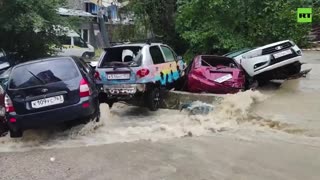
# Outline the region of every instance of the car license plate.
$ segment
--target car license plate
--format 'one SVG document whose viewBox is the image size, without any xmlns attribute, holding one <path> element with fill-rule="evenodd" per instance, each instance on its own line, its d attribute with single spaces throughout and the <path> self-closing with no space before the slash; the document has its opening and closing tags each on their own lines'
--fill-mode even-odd
<svg viewBox="0 0 320 180">
<path fill-rule="evenodd" d="M 59 95 L 61 96 L 58 96 L 42 99 L 34 101 L 31 102 L 31 106 L 36 109 L 45 107 L 54 105 L 61 104 L 64 102 L 64 98 L 63 95 Z"/>
<path fill-rule="evenodd" d="M 277 58 L 276 59 L 287 55 L 292 54 L 292 51 L 291 50 L 288 50 L 284 51 L 277 53 L 273 55 L 275 57 L 273 58 Z"/>
<path fill-rule="evenodd" d="M 215 80 L 214 81 L 218 83 L 221 83 L 229 80 L 232 79 L 232 75 L 230 74 L 223 76 Z"/>
<path fill-rule="evenodd" d="M 108 80 L 123 80 L 130 79 L 130 74 L 108 74 L 107 77 Z"/>
</svg>

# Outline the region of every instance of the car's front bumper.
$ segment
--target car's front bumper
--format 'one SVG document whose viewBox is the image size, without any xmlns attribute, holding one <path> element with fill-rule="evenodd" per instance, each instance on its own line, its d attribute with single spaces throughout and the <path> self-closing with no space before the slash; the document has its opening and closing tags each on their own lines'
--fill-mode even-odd
<svg viewBox="0 0 320 180">
<path fill-rule="evenodd" d="M 270 65 L 262 69 L 255 72 L 254 75 L 256 75 L 260 74 L 264 72 L 271 71 L 278 68 L 288 65 L 293 63 L 298 62 L 301 60 L 302 56 L 299 56 L 289 59 L 276 63 L 272 65 Z"/>
</svg>

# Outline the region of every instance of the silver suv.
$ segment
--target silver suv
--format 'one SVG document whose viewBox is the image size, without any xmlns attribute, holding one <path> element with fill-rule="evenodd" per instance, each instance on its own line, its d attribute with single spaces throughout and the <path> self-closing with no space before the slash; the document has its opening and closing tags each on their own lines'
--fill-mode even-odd
<svg viewBox="0 0 320 180">
<path fill-rule="evenodd" d="M 186 65 L 182 58 L 175 53 L 169 46 L 161 43 L 154 43 L 140 44 L 136 43 L 134 44 L 128 44 L 118 45 L 110 48 L 106 48 L 104 53 L 102 55 L 96 68 L 95 79 L 101 90 L 100 97 L 100 101 L 108 103 L 111 108 L 116 101 L 123 101 L 128 102 L 135 101 L 148 107 L 152 111 L 156 111 L 159 107 L 161 100 L 161 89 L 166 88 L 171 88 L 177 85 L 184 73 Z"/>
</svg>

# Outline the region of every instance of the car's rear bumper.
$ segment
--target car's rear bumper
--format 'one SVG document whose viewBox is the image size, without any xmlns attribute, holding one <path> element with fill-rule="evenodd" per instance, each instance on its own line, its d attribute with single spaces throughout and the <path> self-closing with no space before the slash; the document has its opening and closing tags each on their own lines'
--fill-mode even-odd
<svg viewBox="0 0 320 180">
<path fill-rule="evenodd" d="M 143 93 L 146 89 L 146 85 L 144 84 L 120 84 L 118 85 L 101 85 L 100 88 L 101 92 L 105 93 L 106 94 L 108 98 L 115 99 L 130 99 L 134 97 L 135 95 Z"/>
<path fill-rule="evenodd" d="M 199 77 L 195 75 L 189 75 L 188 80 L 188 91 L 196 93 L 205 92 L 217 94 L 223 94 L 236 93 L 243 89 L 244 89 L 244 87 L 245 81 L 233 82 L 228 81 L 228 83 L 218 83 Z"/>
<path fill-rule="evenodd" d="M 93 114 L 97 105 L 94 101 L 94 100 L 90 98 L 82 100 L 79 103 L 72 105 L 60 108 L 29 114 L 24 115 L 20 115 L 13 113 L 7 115 L 9 129 L 19 129 L 23 130 L 30 129 L 45 127 L 61 123 L 78 119 L 78 118 L 87 117 Z M 10 122 L 10 118 L 15 118 L 17 122 Z"/>
</svg>

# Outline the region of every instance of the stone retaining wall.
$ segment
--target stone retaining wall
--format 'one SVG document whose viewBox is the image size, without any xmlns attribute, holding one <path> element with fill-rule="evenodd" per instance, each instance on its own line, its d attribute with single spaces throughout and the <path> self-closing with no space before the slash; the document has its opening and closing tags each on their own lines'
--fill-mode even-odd
<svg viewBox="0 0 320 180">
<path fill-rule="evenodd" d="M 164 94 L 163 105 L 162 103 L 162 108 L 169 109 L 180 109 L 182 104 L 190 103 L 196 101 L 200 101 L 202 102 L 211 104 L 219 102 L 223 97 L 223 95 L 218 95 L 205 93 L 202 94 L 185 92 L 177 91 L 169 91 Z"/>
</svg>

